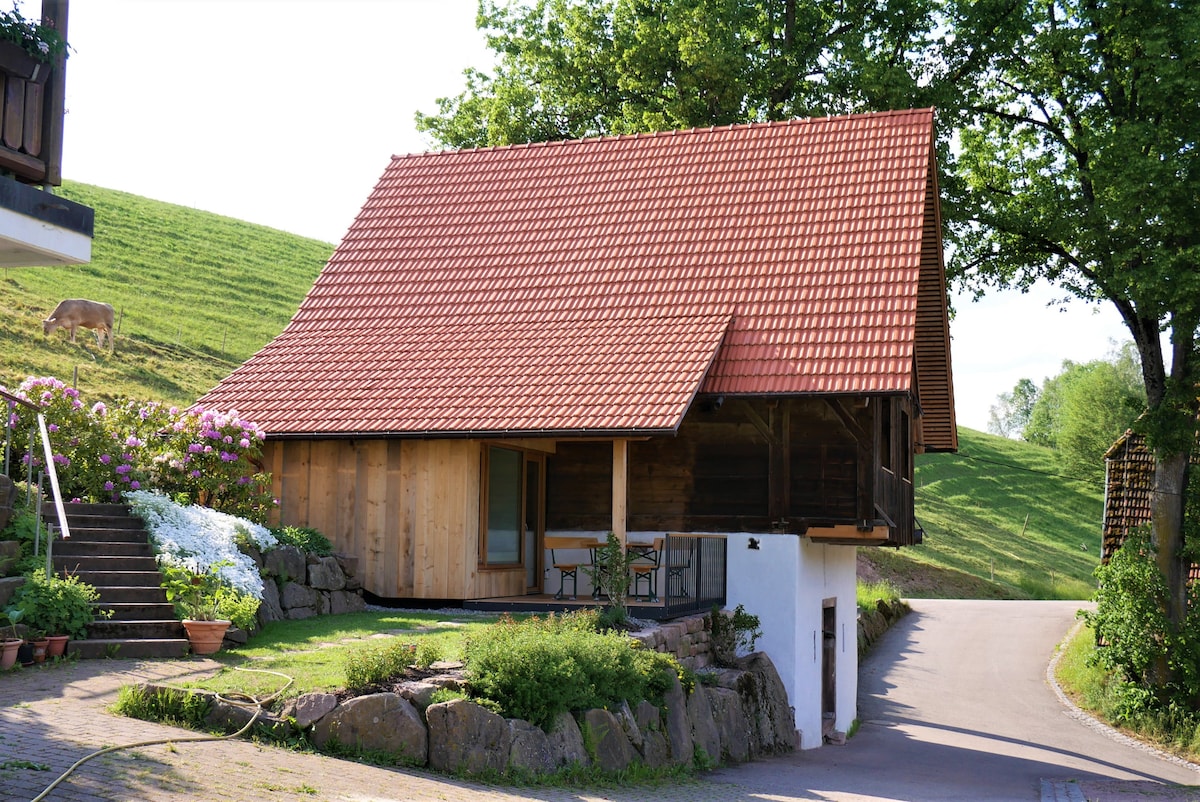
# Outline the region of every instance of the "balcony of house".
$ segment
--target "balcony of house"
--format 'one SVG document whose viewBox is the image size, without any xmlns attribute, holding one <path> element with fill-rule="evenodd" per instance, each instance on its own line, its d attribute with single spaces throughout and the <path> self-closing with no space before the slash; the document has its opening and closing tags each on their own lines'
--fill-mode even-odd
<svg viewBox="0 0 1200 802">
<path fill-rule="evenodd" d="M 63 134 L 66 60 L 63 54 L 46 61 L 36 58 L 13 41 L 0 41 L 0 267 L 82 264 L 90 261 L 94 222 L 94 210 L 53 194 L 52 188 L 62 184 L 61 165 Z M 42 25 L 66 35 L 67 0 L 47 0 L 43 5 Z"/>
</svg>

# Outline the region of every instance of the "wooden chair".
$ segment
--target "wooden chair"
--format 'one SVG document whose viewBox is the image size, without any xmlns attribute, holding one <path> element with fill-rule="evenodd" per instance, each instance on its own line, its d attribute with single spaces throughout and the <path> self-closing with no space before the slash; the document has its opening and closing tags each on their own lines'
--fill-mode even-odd
<svg viewBox="0 0 1200 802">
<path fill-rule="evenodd" d="M 640 583 L 645 582 L 647 592 L 644 601 L 651 602 L 657 602 L 657 576 L 661 561 L 664 539 L 660 537 L 653 540 L 652 544 L 629 544 L 626 549 L 634 556 L 629 566 L 633 576 L 632 589 L 632 596 L 637 597 Z"/>
<path fill-rule="evenodd" d="M 572 583 L 571 595 L 567 598 L 574 600 L 577 594 L 578 569 L 588 567 L 591 563 L 571 560 L 569 555 L 559 556 L 559 552 L 571 552 L 585 550 L 590 554 L 594 544 L 591 538 L 547 536 L 543 539 L 545 547 L 550 550 L 552 566 L 560 572 L 560 586 L 554 597 L 557 601 L 564 598 L 564 591 L 565 581 L 569 579 Z"/>
</svg>

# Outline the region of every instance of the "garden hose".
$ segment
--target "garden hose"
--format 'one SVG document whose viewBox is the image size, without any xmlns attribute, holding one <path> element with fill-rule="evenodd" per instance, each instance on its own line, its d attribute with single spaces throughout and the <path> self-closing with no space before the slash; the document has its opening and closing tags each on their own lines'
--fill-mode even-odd
<svg viewBox="0 0 1200 802">
<path fill-rule="evenodd" d="M 201 736 L 185 738 L 173 738 L 144 741 L 109 747 L 94 752 L 85 756 L 72 765 L 30 802 L 41 802 L 74 771 L 85 763 L 97 757 L 116 751 L 156 745 L 209 742 L 226 740 L 239 737 L 250 729 L 262 714 L 265 706 L 271 703 L 294 683 L 294 678 L 275 671 L 235 667 L 233 670 L 276 675 L 288 681 L 284 686 L 261 701 L 247 694 L 236 694 L 245 702 L 216 694 L 216 699 L 238 707 L 255 708 L 254 715 L 242 728 L 231 734 L 220 736 Z M 182 688 L 176 690 L 190 691 Z"/>
</svg>

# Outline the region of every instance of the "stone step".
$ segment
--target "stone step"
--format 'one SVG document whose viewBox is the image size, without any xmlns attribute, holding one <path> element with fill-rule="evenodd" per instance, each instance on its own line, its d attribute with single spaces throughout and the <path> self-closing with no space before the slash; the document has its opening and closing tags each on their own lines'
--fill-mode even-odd
<svg viewBox="0 0 1200 802">
<path fill-rule="evenodd" d="M 76 573 L 80 580 L 98 588 L 110 586 L 149 587 L 160 588 L 162 581 L 162 574 L 156 570 L 117 570 L 111 571 L 81 570 Z"/>
<path fill-rule="evenodd" d="M 79 542 L 122 542 L 149 543 L 148 533 L 142 528 L 81 527 L 80 527 L 72 527 L 70 539 L 55 538 L 56 550 L 59 544 L 69 544 Z"/>
<path fill-rule="evenodd" d="M 99 639 L 117 639 L 130 640 L 135 639 L 150 640 L 186 637 L 182 623 L 172 617 L 170 620 L 97 620 L 88 626 L 89 637 Z"/>
<path fill-rule="evenodd" d="M 150 573 L 155 574 L 155 584 L 161 584 L 161 575 L 158 570 L 158 564 L 153 556 L 90 555 L 86 556 L 68 554 L 63 556 L 56 550 L 53 555 L 53 563 L 56 570 L 65 570 L 76 574 L 91 573 L 89 574 Z M 114 577 L 114 582 L 106 582 L 103 584 L 126 584 L 122 582 L 116 582 Z M 139 584 L 135 581 L 127 584 Z M 90 584 L 101 584 L 95 581 Z"/>
<path fill-rule="evenodd" d="M 70 502 L 64 504 L 64 510 L 69 521 L 75 517 L 90 516 L 106 516 L 123 517 L 131 515 L 129 505 L 122 503 L 92 503 Z M 56 508 L 52 503 L 43 508 L 43 517 L 52 520 L 57 520 Z"/>
<path fill-rule="evenodd" d="M 123 602 L 119 603 L 97 603 L 96 608 L 112 611 L 109 621 L 166 620 L 175 620 L 175 609 L 173 604 L 166 602 Z"/>
<path fill-rule="evenodd" d="M 153 604 L 166 603 L 166 593 L 161 587 L 161 578 L 159 583 L 152 586 L 143 585 L 139 586 L 117 585 L 110 585 L 96 586 L 99 596 L 98 606 L 107 607 L 118 604 Z"/>
<path fill-rule="evenodd" d="M 113 541 L 81 540 L 73 536 L 70 540 L 56 541 L 53 550 L 54 557 L 89 557 L 145 557 L 154 558 L 153 548 L 147 541 Z"/>
<path fill-rule="evenodd" d="M 189 644 L 187 638 L 127 639 L 101 639 L 72 640 L 68 645 L 67 653 L 83 659 L 122 658 L 178 658 L 186 656 L 189 652 Z"/>
</svg>

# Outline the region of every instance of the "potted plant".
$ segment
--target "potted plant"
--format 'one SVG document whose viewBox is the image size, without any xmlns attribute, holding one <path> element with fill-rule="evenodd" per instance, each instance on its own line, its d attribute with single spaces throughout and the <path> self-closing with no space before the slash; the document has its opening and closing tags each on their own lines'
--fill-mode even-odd
<svg viewBox="0 0 1200 802">
<path fill-rule="evenodd" d="M 219 574 L 220 568 L 229 563 L 223 561 L 211 564 L 205 572 L 197 572 L 181 566 L 163 563 L 164 587 L 168 600 L 173 603 L 186 631 L 192 651 L 196 654 L 211 654 L 219 651 L 226 632 L 231 624 L 231 620 L 222 616 L 222 609 L 232 591 L 225 586 Z"/>
<path fill-rule="evenodd" d="M 24 642 L 17 634 L 16 625 L 24 616 L 23 610 L 14 607 L 10 607 L 4 611 L 3 615 L 8 621 L 11 628 L 11 637 L 5 637 L 0 643 L 0 670 L 8 670 L 16 664 L 18 651 Z"/>
<path fill-rule="evenodd" d="M 95 588 L 72 575 L 63 576 L 47 575 L 44 570 L 39 569 L 30 574 L 25 582 L 13 597 L 14 604 L 22 609 L 30 627 L 54 637 L 55 649 L 49 656 L 57 656 L 64 653 L 67 639 L 82 639 L 86 637 L 88 625 L 94 621 L 96 613 L 94 604 L 99 598 L 99 593 Z"/>
<path fill-rule="evenodd" d="M 32 648 L 32 657 L 34 663 L 41 663 L 45 661 L 47 654 L 47 649 L 49 642 L 44 631 L 31 627 L 28 633 L 28 641 Z"/>
</svg>

